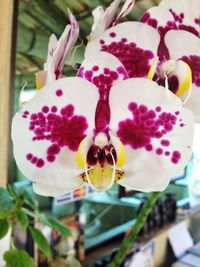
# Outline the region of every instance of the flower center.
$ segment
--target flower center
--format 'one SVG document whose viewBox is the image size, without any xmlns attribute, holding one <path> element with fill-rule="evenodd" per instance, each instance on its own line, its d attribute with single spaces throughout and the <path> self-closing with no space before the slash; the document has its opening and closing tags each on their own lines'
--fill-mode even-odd
<svg viewBox="0 0 200 267">
<path fill-rule="evenodd" d="M 170 60 L 165 61 L 167 62 L 162 63 L 161 68 L 161 74 L 163 74 L 164 78 L 167 74 L 167 76 L 173 73 L 175 69 L 176 65 L 176 62 L 174 60 L 170 59 Z"/>
<path fill-rule="evenodd" d="M 184 103 L 186 102 L 190 94 L 191 89 L 192 77 L 192 73 L 190 68 L 188 64 L 185 62 L 181 60 L 173 61 L 175 60 L 171 59 L 157 65 L 157 61 L 154 62 L 151 67 L 148 74 L 148 78 L 153 80 L 154 81 L 159 85 L 165 87 L 178 96 L 182 101 Z"/>
<path fill-rule="evenodd" d="M 101 132 L 100 134 L 99 132 L 95 138 L 95 141 L 94 142 L 96 146 L 98 146 L 102 148 L 103 147 L 108 143 L 108 139 L 105 133 Z"/>
<path fill-rule="evenodd" d="M 92 188 L 97 191 L 104 191 L 110 189 L 113 183 L 118 181 L 124 177 L 125 173 L 121 170 L 115 168 L 121 168 L 125 163 L 126 159 L 125 150 L 123 145 L 119 139 L 111 134 L 108 135 L 103 132 L 99 132 L 94 139 L 90 136 L 85 137 L 80 144 L 77 154 L 77 163 L 80 168 L 84 169 L 84 172 L 79 175 L 79 178 L 85 182 L 89 183 Z"/>
<path fill-rule="evenodd" d="M 115 163 L 117 158 L 116 152 L 113 146 L 113 145 L 110 144 L 103 147 L 102 148 L 96 145 L 92 145 L 89 150 L 87 154 L 87 159 L 86 157 L 87 165 L 90 166 L 94 166 L 98 164 L 103 168 L 106 164 L 113 165 L 113 159 L 114 158 Z M 111 157 L 113 156 L 113 158 Z"/>
</svg>

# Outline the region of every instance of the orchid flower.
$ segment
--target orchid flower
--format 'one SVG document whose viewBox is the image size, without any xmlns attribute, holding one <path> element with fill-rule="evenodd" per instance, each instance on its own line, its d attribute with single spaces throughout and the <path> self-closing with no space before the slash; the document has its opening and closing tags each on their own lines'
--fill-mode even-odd
<svg viewBox="0 0 200 267">
<path fill-rule="evenodd" d="M 62 77 L 62 75 L 61 71 L 64 65 L 66 59 L 69 54 L 71 48 L 73 47 L 76 42 L 78 38 L 79 32 L 79 26 L 77 22 L 72 13 L 68 10 L 70 25 L 68 24 L 59 40 L 57 40 L 56 35 L 52 34 L 49 41 L 48 48 L 47 60 L 45 64 L 44 65 L 44 70 L 37 73 L 36 74 L 36 86 L 39 90 L 40 89 L 45 85 L 54 81 Z"/>
<path fill-rule="evenodd" d="M 37 92 L 33 99 L 23 105 L 22 109 L 15 115 L 12 125 L 12 136 L 14 147 L 14 155 L 18 166 L 25 175 L 34 182 L 33 188 L 38 194 L 57 196 L 81 187 L 88 183 L 94 190 L 101 191 L 107 190 L 116 182 L 123 186 L 146 192 L 163 190 L 168 184 L 171 178 L 179 173 L 185 166 L 190 158 L 192 150 L 193 116 L 191 112 L 182 106 L 181 101 L 166 88 L 159 86 L 154 82 L 143 78 L 127 79 L 128 75 L 126 70 L 117 58 L 105 52 L 100 52 L 86 59 L 85 59 L 78 73 L 78 77 L 61 78 L 45 86 Z"/>
<path fill-rule="evenodd" d="M 120 3 L 121 3 L 121 0 L 114 0 L 108 8 L 104 11 L 103 7 L 102 6 L 98 6 L 92 13 L 94 20 L 94 22 L 92 26 L 92 30 L 90 36 L 89 35 L 89 40 L 93 40 L 94 39 L 100 34 L 101 34 L 110 27 L 116 25 L 120 20 L 120 19 L 124 17 L 130 13 L 135 3 L 135 0 L 126 0 L 119 13 L 115 19 L 114 18 L 116 12 Z"/>
<path fill-rule="evenodd" d="M 193 2 L 185 1 L 182 6 L 182 1 L 179 0 L 175 1 L 165 1 L 161 2 L 161 7 L 155 7 L 151 9 L 141 18 L 141 22 L 127 22 L 121 23 L 116 26 L 112 27 L 98 35 L 95 39 L 91 41 L 87 44 L 85 58 L 99 51 L 104 51 L 110 53 L 119 59 L 128 72 L 129 78 L 134 77 L 146 77 L 155 81 L 160 85 L 165 86 L 166 76 L 169 89 L 174 93 L 194 112 L 197 122 L 200 121 L 200 106 L 198 102 L 200 91 L 198 90 L 199 84 L 199 55 L 200 51 L 199 30 L 199 20 L 200 14 L 198 0 Z M 185 12 L 180 14 L 173 10 L 169 11 L 166 7 L 168 5 L 175 7 L 179 13 L 182 7 Z M 191 8 L 189 5 L 196 11 L 191 11 L 191 15 L 189 16 Z M 187 9 L 190 11 L 185 15 Z M 179 4 L 180 8 L 176 8 Z"/>
<path fill-rule="evenodd" d="M 200 5 L 199 0 L 190 1 L 188 0 L 181 1 L 177 0 L 162 0 L 159 7 L 154 7 L 147 11 L 141 19 L 141 22 L 147 23 L 158 31 L 160 35 L 160 42 L 158 50 L 158 56 L 160 60 L 158 67 L 153 78 L 153 79 L 159 83 L 163 83 L 163 79 L 161 71 L 162 65 L 168 63 L 172 65 L 171 71 L 168 75 L 171 89 L 186 102 L 186 106 L 192 110 L 195 116 L 197 122 L 200 122 L 200 107 L 199 103 L 200 93 L 200 74 L 199 76 L 200 68 L 199 66 L 200 62 Z M 189 69 L 187 71 L 187 66 L 188 64 L 192 72 L 192 89 L 191 94 L 188 99 L 189 90 L 184 93 L 184 89 L 179 90 L 182 83 L 186 89 L 190 82 L 189 76 L 191 76 Z M 184 64 L 185 66 L 185 73 L 188 72 L 188 78 L 186 83 L 181 81 L 184 74 Z M 180 68 L 179 66 L 181 61 L 182 66 Z"/>
</svg>

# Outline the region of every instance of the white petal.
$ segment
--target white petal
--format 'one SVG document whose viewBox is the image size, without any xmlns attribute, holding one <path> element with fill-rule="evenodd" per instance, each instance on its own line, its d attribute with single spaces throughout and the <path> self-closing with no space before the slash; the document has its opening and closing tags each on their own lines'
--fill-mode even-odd
<svg viewBox="0 0 200 267">
<path fill-rule="evenodd" d="M 183 30 L 171 30 L 166 34 L 165 39 L 166 46 L 168 47 L 170 55 L 171 58 L 175 59 L 179 59 L 184 56 L 187 55 L 200 55 L 200 38 L 199 38 L 191 33 L 188 32 Z"/>
<path fill-rule="evenodd" d="M 130 77 L 146 77 L 154 58 L 157 54 L 157 50 L 159 43 L 160 39 L 159 35 L 156 30 L 149 26 L 142 23 L 136 22 L 125 22 L 117 25 L 104 32 L 104 33 L 93 41 L 89 42 L 86 48 L 85 58 L 99 51 L 104 51 L 112 54 L 119 59 L 126 69 Z"/>
<path fill-rule="evenodd" d="M 99 88 L 99 91 L 108 89 L 108 90 L 115 84 L 122 81 L 123 80 L 128 78 L 128 75 L 126 70 L 122 64 L 117 58 L 110 54 L 105 52 L 98 52 L 93 55 L 86 57 L 84 61 L 83 61 L 77 74 L 77 76 L 88 80 L 94 84 Z"/>
<path fill-rule="evenodd" d="M 184 106 L 189 109 L 193 112 L 195 118 L 195 122 L 198 123 L 200 123 L 200 89 L 199 85 L 198 87 L 194 85 L 193 85 L 190 96 L 185 105 Z"/>
<path fill-rule="evenodd" d="M 56 36 L 54 35 L 56 34 L 52 34 L 50 37 L 48 45 L 47 61 L 46 62 L 44 65 L 44 70 L 47 71 L 47 69 L 52 60 L 53 55 L 55 51 L 56 47 L 58 41 Z"/>
<path fill-rule="evenodd" d="M 176 28 L 176 23 L 174 22 L 174 18 L 170 11 L 168 9 L 161 7 L 152 7 L 146 12 L 144 14 L 140 19 L 140 21 L 149 25 L 161 32 L 165 29 L 167 30 L 165 32 L 170 29 Z"/>
<path fill-rule="evenodd" d="M 14 147 L 14 155 L 19 168 L 27 178 L 39 183 L 66 189 L 71 190 L 82 185 L 82 181 L 77 176 L 83 171 L 79 169 L 76 162 L 76 152 L 81 141 L 87 134 L 93 131 L 94 127 L 94 119 L 96 106 L 99 98 L 97 88 L 92 84 L 80 78 L 65 78 L 56 81 L 37 92 L 33 99 L 32 99 L 24 105 L 22 110 L 17 113 L 14 118 L 12 124 L 12 136 Z M 88 105 L 87 100 L 90 101 Z"/>
<path fill-rule="evenodd" d="M 32 186 L 33 186 L 33 189 L 36 194 L 48 197 L 58 197 L 66 194 L 70 192 L 68 189 L 59 188 L 51 186 L 49 186 L 45 184 L 36 183 L 34 182 Z"/>
<path fill-rule="evenodd" d="M 163 7 L 169 9 L 174 16 L 176 22 L 179 26 L 180 29 L 184 29 L 189 31 L 200 35 L 200 4 L 199 0 L 186 0 L 182 1 L 178 0 L 162 0 L 160 4 Z"/>
<path fill-rule="evenodd" d="M 129 79 L 121 83 L 116 85 L 111 89 L 110 98 L 110 107 L 112 111 L 111 116 L 110 129 L 121 141 L 125 146 L 127 159 L 126 164 L 122 169 L 125 173 L 125 178 L 118 183 L 143 191 L 158 191 L 166 187 L 171 177 L 178 175 L 184 168 L 190 159 L 192 151 L 193 126 L 194 122 L 192 113 L 183 107 L 179 98 L 169 91 L 153 82 L 145 79 L 137 78 L 139 79 Z M 124 93 L 122 98 L 121 93 L 122 87 Z"/>
</svg>

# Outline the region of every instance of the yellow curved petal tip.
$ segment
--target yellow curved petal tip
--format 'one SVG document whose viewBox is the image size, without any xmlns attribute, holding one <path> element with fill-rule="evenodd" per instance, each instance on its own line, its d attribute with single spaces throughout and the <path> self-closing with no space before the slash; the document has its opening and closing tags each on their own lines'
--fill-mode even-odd
<svg viewBox="0 0 200 267">
<path fill-rule="evenodd" d="M 147 77 L 147 79 L 152 80 L 153 80 L 153 77 L 156 71 L 157 65 L 158 60 L 156 59 L 154 59 L 149 70 Z"/>
<path fill-rule="evenodd" d="M 116 165 L 118 167 L 122 167 L 126 162 L 126 153 L 125 148 L 122 142 L 115 136 L 111 134 L 110 133 L 111 140 L 113 145 L 115 149 L 117 154 L 117 158 Z"/>
<path fill-rule="evenodd" d="M 184 78 L 180 77 L 179 82 L 180 80 L 180 85 L 176 93 L 176 95 L 180 97 L 180 96 L 184 95 L 190 90 L 192 82 L 192 72 L 190 66 L 186 63 L 182 61 L 181 60 L 182 67 L 184 70 Z"/>
<path fill-rule="evenodd" d="M 84 141 L 83 139 L 79 146 L 77 153 L 76 160 L 77 164 L 80 168 L 84 168 L 85 166 L 85 156 L 83 152 Z"/>
<path fill-rule="evenodd" d="M 81 168 L 85 168 L 86 163 L 85 161 L 87 153 L 91 144 L 90 139 L 88 136 L 84 138 L 79 145 L 79 147 L 76 155 L 76 159 L 77 165 Z"/>
<path fill-rule="evenodd" d="M 37 72 L 35 76 L 36 76 L 36 88 L 39 90 L 44 87 L 46 79 L 47 73 L 46 71 L 41 71 Z"/>
</svg>

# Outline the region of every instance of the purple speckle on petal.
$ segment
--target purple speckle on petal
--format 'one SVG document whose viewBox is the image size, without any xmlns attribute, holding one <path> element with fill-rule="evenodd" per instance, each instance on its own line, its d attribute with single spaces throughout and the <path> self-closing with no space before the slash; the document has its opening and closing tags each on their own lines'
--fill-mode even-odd
<svg viewBox="0 0 200 267">
<path fill-rule="evenodd" d="M 161 107 L 159 106 L 157 106 L 155 110 L 158 112 L 161 112 Z"/>
<path fill-rule="evenodd" d="M 152 151 L 153 147 L 151 144 L 149 144 L 145 146 L 145 149 L 148 151 Z"/>
<path fill-rule="evenodd" d="M 55 157 L 54 155 L 48 155 L 47 158 L 48 162 L 50 162 L 50 163 L 54 162 L 56 158 Z"/>
<path fill-rule="evenodd" d="M 58 154 L 60 151 L 60 147 L 56 144 L 52 144 L 47 150 L 47 154 Z"/>
<path fill-rule="evenodd" d="M 101 46 L 102 45 L 106 43 L 105 42 L 102 38 L 100 41 Z"/>
<path fill-rule="evenodd" d="M 36 165 L 38 168 L 42 168 L 43 167 L 45 163 L 43 159 L 39 158 L 36 163 Z"/>
<path fill-rule="evenodd" d="M 51 108 L 51 112 L 56 113 L 58 109 L 57 108 L 56 106 L 52 106 Z"/>
<path fill-rule="evenodd" d="M 63 91 L 61 89 L 57 89 L 56 92 L 56 96 L 61 97 L 63 95 Z"/>
<path fill-rule="evenodd" d="M 181 157 L 181 153 L 178 151 L 174 151 L 172 154 L 171 162 L 175 164 L 178 164 L 179 160 L 180 162 Z"/>
<path fill-rule="evenodd" d="M 96 66 L 93 66 L 92 70 L 94 71 L 98 71 L 99 69 L 99 67 L 95 65 Z"/>
<path fill-rule="evenodd" d="M 31 160 L 33 157 L 32 153 L 28 153 L 26 156 L 27 160 Z"/>
<path fill-rule="evenodd" d="M 49 107 L 48 106 L 44 106 L 42 109 L 42 112 L 47 113 L 49 112 Z"/>
<path fill-rule="evenodd" d="M 166 156 L 169 156 L 170 154 L 169 150 L 168 152 L 167 150 L 165 153 Z"/>
<path fill-rule="evenodd" d="M 38 158 L 35 156 L 33 156 L 31 160 L 31 163 L 34 164 L 35 164 Z"/>
<path fill-rule="evenodd" d="M 163 153 L 163 149 L 159 148 L 158 149 L 157 147 L 156 152 L 158 155 L 162 155 Z"/>
<path fill-rule="evenodd" d="M 161 140 L 161 145 L 164 146 L 169 146 L 170 145 L 170 141 L 168 140 Z"/>
<path fill-rule="evenodd" d="M 112 32 L 108 35 L 111 35 L 109 36 L 113 38 L 116 37 L 116 33 L 114 32 Z"/>
</svg>

